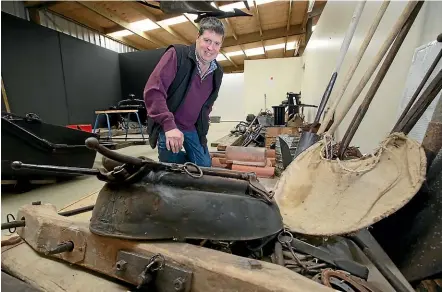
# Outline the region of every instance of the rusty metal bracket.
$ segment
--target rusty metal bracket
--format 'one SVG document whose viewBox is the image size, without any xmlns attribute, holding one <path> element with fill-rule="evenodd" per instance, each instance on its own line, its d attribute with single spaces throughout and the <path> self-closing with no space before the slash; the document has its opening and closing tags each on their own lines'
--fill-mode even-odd
<svg viewBox="0 0 442 292">
<path fill-rule="evenodd" d="M 155 291 L 162 292 L 170 292 L 174 291 L 181 292 L 189 292 L 191 289 L 193 272 L 189 269 L 177 263 L 175 263 L 169 260 L 165 260 L 161 269 L 159 269 L 155 272 L 155 276 L 152 282 L 155 287 Z M 139 282 L 139 278 L 143 273 L 147 265 L 149 265 L 154 254 L 149 254 L 145 253 L 141 254 L 120 250 L 118 253 L 114 269 L 117 277 L 129 282 L 134 283 Z"/>
</svg>

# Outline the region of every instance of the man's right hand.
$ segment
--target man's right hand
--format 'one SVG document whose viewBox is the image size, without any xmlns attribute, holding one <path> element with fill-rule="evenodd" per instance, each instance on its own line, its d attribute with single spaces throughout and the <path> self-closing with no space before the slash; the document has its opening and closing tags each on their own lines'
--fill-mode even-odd
<svg viewBox="0 0 442 292">
<path fill-rule="evenodd" d="M 183 145 L 184 140 L 184 136 L 182 132 L 177 129 L 173 129 L 166 132 L 165 131 L 166 143 L 166 148 L 174 153 L 178 153 L 181 149 Z"/>
</svg>

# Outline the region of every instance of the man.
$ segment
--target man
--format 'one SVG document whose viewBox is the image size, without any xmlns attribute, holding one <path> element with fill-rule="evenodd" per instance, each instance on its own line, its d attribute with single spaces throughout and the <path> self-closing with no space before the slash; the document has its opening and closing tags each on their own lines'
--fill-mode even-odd
<svg viewBox="0 0 442 292">
<path fill-rule="evenodd" d="M 150 76 L 144 90 L 144 99 L 148 115 L 148 127 L 149 141 L 152 148 L 158 143 L 159 161 L 164 162 L 184 164 L 186 162 L 192 162 L 200 166 L 211 167 L 211 160 L 207 146 L 207 135 L 209 127 L 209 116 L 213 104 L 217 98 L 223 75 L 222 68 L 216 61 L 224 36 L 224 26 L 218 18 L 209 17 L 201 20 L 198 34 L 195 44 L 189 46 L 181 45 L 169 46 Z M 181 151 L 184 146 L 185 152 Z"/>
</svg>

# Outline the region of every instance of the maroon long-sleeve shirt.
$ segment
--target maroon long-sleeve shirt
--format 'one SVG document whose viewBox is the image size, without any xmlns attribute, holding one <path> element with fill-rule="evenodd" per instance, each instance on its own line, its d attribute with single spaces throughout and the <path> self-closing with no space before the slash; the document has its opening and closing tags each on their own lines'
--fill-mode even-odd
<svg viewBox="0 0 442 292">
<path fill-rule="evenodd" d="M 213 90 L 213 73 L 209 73 L 201 78 L 200 74 L 196 74 L 191 80 L 190 87 L 183 103 L 177 111 L 173 115 L 169 110 L 166 103 L 167 91 L 174 79 L 177 72 L 177 59 L 175 49 L 171 48 L 164 54 L 150 76 L 144 90 L 144 99 L 148 115 L 157 123 L 160 124 L 165 132 L 177 128 L 182 131 L 190 131 L 195 130 L 195 125 L 202 107 Z M 209 115 L 211 109 L 205 114 Z"/>
</svg>

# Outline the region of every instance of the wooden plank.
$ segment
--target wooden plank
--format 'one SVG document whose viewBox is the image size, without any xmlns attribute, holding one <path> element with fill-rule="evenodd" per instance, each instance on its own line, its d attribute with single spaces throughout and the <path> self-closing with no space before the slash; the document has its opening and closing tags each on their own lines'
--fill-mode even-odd
<svg viewBox="0 0 442 292">
<path fill-rule="evenodd" d="M 75 268 L 68 264 L 41 256 L 37 253 L 28 245 L 24 243 L 5 251 L 2 250 L 2 254 L 1 258 L 3 270 L 16 277 L 35 288 L 41 291 L 54 292 L 70 291 L 74 292 L 93 291 L 110 291 L 114 292 L 121 291 L 128 291 L 129 288 L 93 273 Z M 8 291 L 18 291 L 16 290 L 5 290 Z"/>
<path fill-rule="evenodd" d="M 264 261 L 253 260 L 253 266 L 250 259 L 195 245 L 178 242 L 147 242 L 133 241 L 95 235 L 91 233 L 86 222 L 79 224 L 66 217 L 57 215 L 54 205 L 44 204 L 39 206 L 27 205 L 18 210 L 18 218 L 26 217 L 26 227 L 17 228 L 17 232 L 26 242 L 30 246 L 39 253 L 44 253 L 61 241 L 69 240 L 74 242 L 74 250 L 68 253 L 63 253 L 51 256 L 101 273 L 116 278 L 120 277 L 115 268 L 117 256 L 120 250 L 137 253 L 145 256 L 160 253 L 168 263 L 184 266 L 192 271 L 191 292 L 231 291 L 256 292 L 278 291 L 282 292 L 327 291 L 335 291 L 284 267 Z M 20 256 L 15 259 L 20 262 Z"/>
<path fill-rule="evenodd" d="M 235 144 L 234 146 L 235 146 L 243 140 L 242 134 L 238 136 L 234 134 L 229 134 L 211 143 L 211 147 L 224 147 L 229 146 Z M 218 151 L 222 151 L 225 149 L 220 150 L 219 148 Z"/>
<path fill-rule="evenodd" d="M 276 38 L 288 36 L 301 34 L 305 33 L 305 29 L 300 26 L 302 25 L 294 25 L 296 26 L 291 26 L 287 32 L 286 27 L 276 28 L 277 29 L 264 30 L 261 37 L 260 32 L 256 32 L 242 35 L 238 35 L 238 39 L 236 40 L 232 37 L 226 38 L 223 42 L 223 50 L 230 46 L 241 45 L 249 43 L 257 42 L 261 40 L 268 40 Z"/>
<path fill-rule="evenodd" d="M 166 46 L 164 43 L 149 35 L 142 31 L 140 31 L 131 27 L 130 23 L 127 22 L 123 20 L 106 9 L 99 6 L 95 3 L 86 1 L 77 1 L 79 4 L 89 9 L 111 21 L 115 23 L 137 35 L 149 41 L 158 47 L 162 47 Z"/>
<path fill-rule="evenodd" d="M 25 292 L 38 292 L 41 290 L 38 290 L 26 283 L 17 278 L 13 277 L 6 273 L 2 271 L 1 276 L 1 287 L 3 291 Z"/>
<path fill-rule="evenodd" d="M 1 80 L 1 95 L 2 93 L 3 100 L 5 104 L 6 111 L 9 113 L 11 112 L 10 109 L 9 103 L 6 92 L 3 81 L 2 77 Z"/>
</svg>

